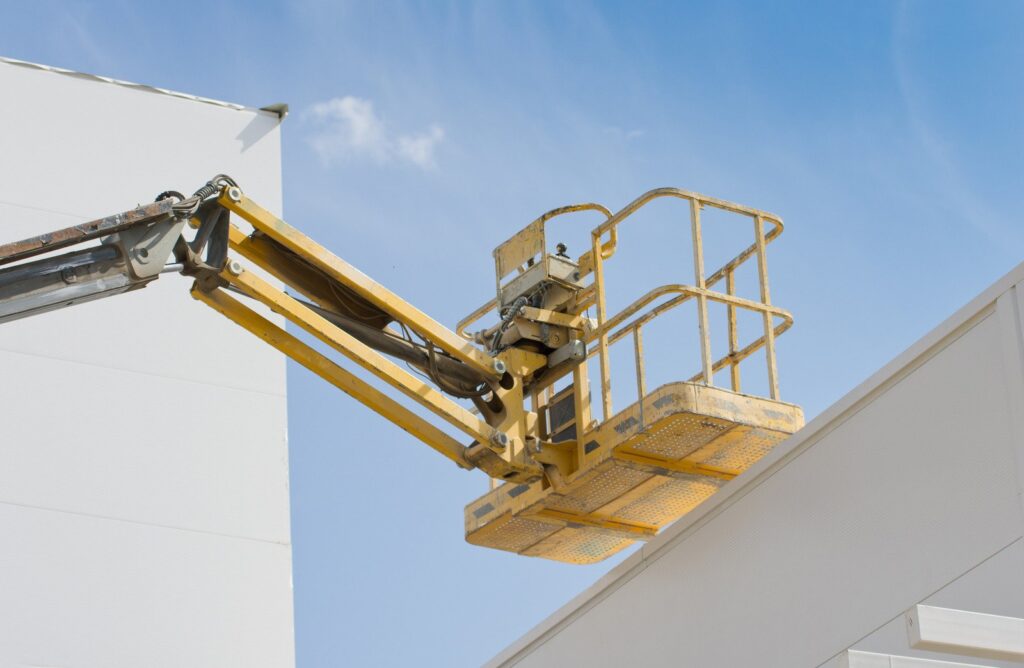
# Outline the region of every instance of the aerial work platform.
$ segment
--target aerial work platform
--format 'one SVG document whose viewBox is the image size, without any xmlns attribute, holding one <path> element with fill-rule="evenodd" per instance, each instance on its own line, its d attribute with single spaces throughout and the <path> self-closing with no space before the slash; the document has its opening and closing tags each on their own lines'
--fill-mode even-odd
<svg viewBox="0 0 1024 668">
<path fill-rule="evenodd" d="M 543 214 L 495 250 L 496 294 L 451 331 L 249 198 L 231 177 L 219 174 L 189 196 L 166 190 L 150 205 L 0 247 L 0 324 L 145 287 L 167 272 L 190 276 L 194 297 L 394 423 L 464 469 L 482 469 L 491 480 L 492 490 L 465 509 L 466 539 L 473 544 L 573 563 L 598 562 L 683 516 L 803 425 L 801 408 L 779 400 L 774 339 L 792 325 L 792 316 L 769 301 L 766 245 L 783 231 L 781 220 L 772 214 L 675 188 L 650 190 L 615 214 L 593 202 L 565 207 Z M 692 257 L 693 282 L 658 285 L 613 314 L 609 307 L 606 266 L 619 249 L 622 224 L 645 205 L 659 199 L 688 205 Z M 709 207 L 751 226 L 753 241 L 714 272 L 705 272 L 701 212 Z M 548 248 L 546 226 L 551 219 L 583 212 L 605 218 L 590 234 L 590 249 L 571 259 L 563 242 Z M 613 411 L 611 348 L 630 341 L 636 401 L 623 410 Z M 742 393 L 740 368 L 757 353 L 763 354 L 764 398 Z M 644 335 L 669 347 L 653 356 L 662 386 L 649 392 Z M 758 299 L 738 297 L 736 271 L 752 259 Z M 683 328 L 666 316 L 685 304 L 695 307 L 696 320 Z M 696 374 L 678 372 L 665 360 L 677 355 L 699 361 Z M 710 310 L 714 307 L 726 324 L 713 353 Z M 267 308 L 309 336 L 305 341 L 264 316 Z M 374 383 L 340 365 L 336 354 L 361 367 Z M 755 316 L 743 329 L 755 332 L 740 342 L 740 314 Z M 473 333 L 467 327 L 488 315 L 498 321 Z M 688 354 L 681 340 L 696 330 L 696 347 Z M 729 389 L 714 386 L 718 372 L 728 377 Z M 672 247 L 663 228 L 653 241 Z M 648 247 L 653 239 L 636 233 L 635 239 Z"/>
<path fill-rule="evenodd" d="M 578 313 L 595 306 L 597 318 L 583 327 L 584 360 L 572 370 L 573 383 L 558 392 L 534 388 L 541 429 L 537 458 L 545 462 L 546 477 L 529 483 L 512 482 L 500 484 L 465 508 L 465 531 L 470 544 L 579 564 L 598 562 L 634 543 L 654 537 L 659 530 L 687 513 L 769 452 L 771 448 L 803 426 L 802 409 L 778 400 L 774 339 L 793 323 L 788 313 L 770 305 L 765 246 L 783 230 L 781 220 L 770 214 L 676 189 L 649 191 L 592 231 L 593 249 L 580 258 L 574 278 L 593 272 L 594 280 L 577 292 L 565 311 Z M 655 288 L 618 313 L 608 315 L 603 264 L 613 256 L 619 241 L 619 225 L 644 205 L 661 197 L 681 199 L 689 203 L 695 280 L 693 285 L 670 284 Z M 668 383 L 648 393 L 645 382 L 643 328 L 659 324 L 658 317 L 690 301 L 696 301 L 701 370 L 686 381 Z M 556 210 L 538 219 L 495 251 L 498 280 L 498 303 L 512 301 L 532 274 L 552 271 L 544 237 L 544 223 L 559 215 L 598 208 L 594 204 Z M 700 210 L 708 206 L 748 218 L 753 222 L 754 242 L 710 275 L 705 274 Z M 638 401 L 612 415 L 609 347 L 632 335 Z M 740 393 L 740 364 L 759 351 L 766 355 L 769 398 Z M 728 352 L 716 360 L 712 357 L 708 302 L 725 304 Z M 760 302 L 736 297 L 735 271 L 750 258 L 757 262 Z M 740 347 L 737 311 L 750 310 L 761 316 L 760 336 Z M 592 402 L 587 367 L 593 357 L 599 363 L 600 391 Z M 728 369 L 731 389 L 713 387 L 714 373 Z M 592 403 L 597 403 L 606 419 L 599 422 L 591 418 Z M 518 274 L 504 285 L 501 280 L 518 264 Z M 710 287 L 723 282 L 726 292 L 713 292 Z"/>
</svg>

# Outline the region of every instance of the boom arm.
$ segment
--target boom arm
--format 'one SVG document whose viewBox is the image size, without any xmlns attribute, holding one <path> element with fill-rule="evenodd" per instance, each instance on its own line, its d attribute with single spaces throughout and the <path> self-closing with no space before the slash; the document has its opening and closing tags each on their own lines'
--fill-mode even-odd
<svg viewBox="0 0 1024 668">
<path fill-rule="evenodd" d="M 496 296 L 451 331 L 248 198 L 231 178 L 220 174 L 187 198 L 176 192 L 162 193 L 154 203 L 117 215 L 0 247 L 0 323 L 140 288 L 172 270 L 193 278 L 192 295 L 465 468 L 479 468 L 503 484 L 466 508 L 467 539 L 478 544 L 569 561 L 594 561 L 647 536 L 691 507 L 676 499 L 700 499 L 764 454 L 766 448 L 803 424 L 800 408 L 779 402 L 773 341 L 792 324 L 791 316 L 768 301 L 765 246 L 782 231 L 781 221 L 771 214 L 674 188 L 653 189 L 615 214 L 595 203 L 567 207 L 544 214 L 495 250 Z M 617 250 L 620 224 L 644 204 L 664 196 L 689 203 L 695 277 L 693 285 L 672 284 L 655 288 L 616 314 L 608 313 L 603 265 Z M 688 380 L 648 391 L 645 384 L 642 329 L 658 316 L 690 300 L 697 304 L 701 370 Z M 752 220 L 755 241 L 715 272 L 704 271 L 700 210 L 708 205 Z M 581 211 L 599 212 L 605 219 L 591 234 L 591 248 L 575 260 L 547 250 L 544 225 L 552 218 Z M 444 430 L 251 308 L 260 303 L 448 424 Z M 628 335 L 634 340 L 638 402 L 616 414 L 612 409 L 609 347 Z M 766 353 L 770 400 L 740 394 L 739 365 L 759 349 Z M 725 306 L 729 352 L 716 359 L 712 354 L 708 313 L 711 303 Z M 761 301 L 736 296 L 734 271 L 756 256 Z M 744 346 L 739 343 L 736 312 L 752 310 L 763 320 L 762 335 Z M 592 401 L 587 359 L 599 360 L 598 391 Z M 466 327 L 495 310 L 499 321 L 473 334 Z M 728 367 L 732 392 L 713 387 L 714 373 Z M 667 484 L 674 479 L 705 481 L 691 490 Z M 649 500 L 656 506 L 634 518 L 632 508 Z M 594 531 L 601 541 L 572 533 L 582 526 Z M 725 453 L 746 451 L 730 466 Z M 424 377 L 404 369 L 394 360 L 404 361 Z M 601 420 L 592 416 L 592 404 L 600 406 Z M 711 289 L 724 280 L 726 293 Z M 470 399 L 475 411 L 455 400 Z M 269 273 L 283 288 L 263 278 Z"/>
<path fill-rule="evenodd" d="M 454 333 L 249 199 L 231 179 L 220 175 L 188 200 L 174 193 L 136 210 L 0 247 L 0 266 L 99 238 L 101 244 L 0 270 L 0 323 L 143 287 L 168 269 L 194 277 L 192 295 L 409 432 L 464 468 L 480 467 L 496 478 L 530 480 L 543 474 L 540 465 L 527 459 L 523 444 L 528 430 L 520 378 L 546 365 L 545 356 L 512 349 L 494 356 Z M 469 447 L 250 308 L 251 301 L 260 302 L 447 422 L 474 443 Z M 486 420 L 445 394 L 488 402 Z M 381 352 L 408 362 L 433 380 L 433 385 L 408 371 Z M 263 279 L 254 267 L 275 277 L 302 300 Z M 247 235 L 229 217 L 232 212 L 254 229 Z M 197 232 L 188 242 L 182 232 L 187 221 Z"/>
</svg>

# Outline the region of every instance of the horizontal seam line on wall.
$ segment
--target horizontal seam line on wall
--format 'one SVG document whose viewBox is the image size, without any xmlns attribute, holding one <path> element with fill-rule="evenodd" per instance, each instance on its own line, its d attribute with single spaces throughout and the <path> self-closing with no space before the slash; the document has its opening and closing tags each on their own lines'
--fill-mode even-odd
<svg viewBox="0 0 1024 668">
<path fill-rule="evenodd" d="M 250 393 L 282 398 L 287 398 L 287 392 L 274 392 L 249 388 L 233 385 L 145 371 L 136 370 L 120 367 L 110 366 L 84 361 L 29 352 L 14 350 L 0 346 L 0 352 L 66 363 L 86 366 L 108 370 L 183 382 Z"/>
<path fill-rule="evenodd" d="M 0 500 L 0 505 L 32 510 L 76 516 L 99 520 L 124 523 L 161 529 L 165 529 L 240 540 L 290 547 L 291 542 L 245 536 L 208 530 L 184 527 L 175 525 L 141 521 L 92 513 Z"/>
<path fill-rule="evenodd" d="M 5 205 L 30 210 L 36 211 L 74 218 L 79 218 L 83 221 L 91 220 L 88 215 L 56 210 L 47 208 L 29 205 L 11 201 L 0 199 L 0 205 Z"/>
</svg>

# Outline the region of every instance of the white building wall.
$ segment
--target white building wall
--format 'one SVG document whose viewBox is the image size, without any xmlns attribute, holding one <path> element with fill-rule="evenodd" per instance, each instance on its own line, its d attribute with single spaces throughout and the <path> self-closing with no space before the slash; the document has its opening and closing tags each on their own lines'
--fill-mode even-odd
<svg viewBox="0 0 1024 668">
<path fill-rule="evenodd" d="M 279 354 L 189 296 L 189 280 L 171 273 L 143 290 L 0 326 L 0 666 L 285 666 L 294 665 L 284 360 Z M 231 173 L 254 199 L 281 213 L 280 119 L 273 113 L 218 104 L 0 61 L 0 241 L 7 242 L 132 208 L 166 189 L 193 190 L 216 173 Z"/>
<path fill-rule="evenodd" d="M 1024 442 L 1024 264 L 796 434 L 763 461 L 661 535 L 496 658 L 494 666 L 566 666 L 839 667 L 846 649 L 936 657 L 909 649 L 902 614 L 918 603 L 1024 618 Z"/>
</svg>

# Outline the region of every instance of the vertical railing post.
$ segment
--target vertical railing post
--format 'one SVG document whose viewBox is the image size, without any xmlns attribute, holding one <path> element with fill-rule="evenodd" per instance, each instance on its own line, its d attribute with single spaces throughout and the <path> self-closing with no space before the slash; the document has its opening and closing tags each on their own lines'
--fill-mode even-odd
<svg viewBox="0 0 1024 668">
<path fill-rule="evenodd" d="M 768 381 L 770 396 L 773 400 L 779 400 L 779 394 L 775 350 L 775 335 L 772 315 L 768 310 L 762 311 L 764 326 L 764 333 L 767 369 Z M 754 222 L 757 252 L 761 302 L 766 306 L 770 305 L 770 292 L 767 274 L 767 267 L 766 248 L 763 219 L 760 215 L 754 215 Z"/>
<path fill-rule="evenodd" d="M 728 343 L 729 347 L 731 389 L 735 392 L 741 392 L 741 385 L 739 361 L 735 357 L 738 351 L 738 338 L 737 315 L 735 304 L 730 303 L 727 308 Z M 732 268 L 725 273 L 727 294 L 735 297 L 735 276 Z"/>
<path fill-rule="evenodd" d="M 591 428 L 591 405 L 592 401 L 588 376 L 588 362 L 585 358 L 573 371 L 573 382 L 577 462 L 583 462 L 585 454 L 585 432 Z"/>
<path fill-rule="evenodd" d="M 706 295 L 701 292 L 697 297 L 697 303 L 703 383 L 707 385 L 713 385 L 713 372 L 709 330 L 708 307 Z M 706 287 L 704 271 L 702 236 L 700 217 L 700 202 L 695 199 L 690 199 L 693 257 L 696 287 L 703 291 Z"/>
<path fill-rule="evenodd" d="M 644 398 L 646 394 L 646 386 L 643 350 L 642 327 L 638 325 L 633 330 L 634 345 L 638 399 L 639 407 L 640 429 L 643 430 L 645 425 L 644 414 Z"/>
<path fill-rule="evenodd" d="M 595 302 L 599 335 L 598 340 L 598 346 L 600 365 L 600 380 L 603 420 L 610 418 L 612 414 L 612 406 L 609 353 L 608 348 L 608 333 L 605 327 L 605 321 L 607 317 L 606 306 L 606 297 L 604 287 L 603 264 L 600 233 L 592 233 L 592 248 Z"/>
</svg>

